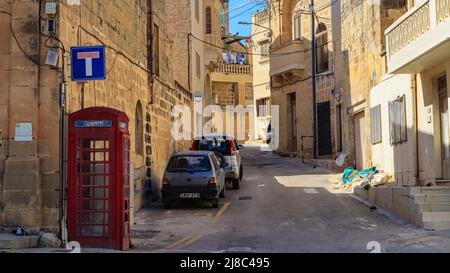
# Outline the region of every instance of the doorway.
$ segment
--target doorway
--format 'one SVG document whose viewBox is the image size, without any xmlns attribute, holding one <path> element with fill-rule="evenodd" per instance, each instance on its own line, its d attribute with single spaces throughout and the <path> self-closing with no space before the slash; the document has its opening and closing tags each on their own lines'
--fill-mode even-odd
<svg viewBox="0 0 450 273">
<path fill-rule="evenodd" d="M 447 87 L 447 83 L 446 76 L 438 78 L 439 109 L 440 127 L 441 149 L 442 171 L 442 179 L 446 180 L 450 180 L 450 146 L 449 123 L 448 102 Z"/>
<path fill-rule="evenodd" d="M 297 124 L 296 97 L 296 93 L 294 92 L 287 95 L 288 103 L 288 109 L 289 127 L 290 133 L 291 139 L 290 152 L 297 152 Z"/>
<path fill-rule="evenodd" d="M 330 105 L 330 101 L 326 102 L 317 104 L 318 126 L 318 146 L 319 156 L 326 155 L 332 155 L 331 130 L 331 120 L 330 116 L 331 112 Z"/>
<path fill-rule="evenodd" d="M 336 105 L 335 116 L 336 114 L 336 151 L 339 153 L 343 151 L 342 132 L 342 110 L 341 112 L 342 107 L 340 103 L 339 105 Z"/>
<path fill-rule="evenodd" d="M 366 160 L 366 156 L 364 146 L 366 142 L 365 129 L 364 131 L 365 125 L 365 112 L 363 111 L 354 115 L 354 127 L 355 155 L 355 160 L 356 170 L 360 170 L 364 169 L 364 164 Z"/>
</svg>

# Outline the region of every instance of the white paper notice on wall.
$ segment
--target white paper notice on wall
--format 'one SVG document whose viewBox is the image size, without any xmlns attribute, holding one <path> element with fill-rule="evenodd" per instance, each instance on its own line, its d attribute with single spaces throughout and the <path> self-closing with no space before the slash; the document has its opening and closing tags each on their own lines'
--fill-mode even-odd
<svg viewBox="0 0 450 273">
<path fill-rule="evenodd" d="M 20 142 L 29 142 L 33 141 L 32 130 L 32 123 L 18 123 L 16 124 L 15 133 L 15 141 Z"/>
<path fill-rule="evenodd" d="M 47 54 L 47 56 L 45 64 L 53 66 L 57 66 L 58 60 L 58 50 L 54 49 L 50 49 Z"/>
</svg>

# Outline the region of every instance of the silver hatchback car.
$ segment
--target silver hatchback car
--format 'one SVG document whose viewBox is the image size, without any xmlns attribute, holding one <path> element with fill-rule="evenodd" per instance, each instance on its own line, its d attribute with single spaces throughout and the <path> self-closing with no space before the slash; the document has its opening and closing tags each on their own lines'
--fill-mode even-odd
<svg viewBox="0 0 450 273">
<path fill-rule="evenodd" d="M 221 161 L 214 152 L 206 151 L 193 151 L 191 152 L 183 152 L 175 154 L 170 160 L 168 164 L 163 178 L 162 193 L 162 199 L 165 207 L 170 208 L 172 204 L 176 201 L 191 199 L 207 200 L 212 203 L 213 208 L 219 207 L 219 198 L 225 197 L 225 174 Z"/>
<path fill-rule="evenodd" d="M 198 140 L 193 140 L 191 151 L 213 151 L 221 154 L 224 158 L 227 164 L 224 166 L 226 179 L 231 181 L 234 189 L 239 189 L 242 178 L 244 173 L 242 164 L 241 151 L 244 147 L 243 145 L 239 145 L 235 137 L 231 135 L 205 135 L 202 139 Z"/>
</svg>

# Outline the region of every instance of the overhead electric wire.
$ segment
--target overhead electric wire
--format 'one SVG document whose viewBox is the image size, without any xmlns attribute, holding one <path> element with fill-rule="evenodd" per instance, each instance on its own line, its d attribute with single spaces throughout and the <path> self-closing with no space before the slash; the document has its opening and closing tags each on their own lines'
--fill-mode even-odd
<svg viewBox="0 0 450 273">
<path fill-rule="evenodd" d="M 246 6 L 246 5 L 250 4 L 254 2 L 254 0 L 247 0 L 246 2 L 239 4 L 239 5 L 232 8 L 230 7 L 222 12 L 221 14 L 229 13 L 231 12 L 239 9 Z"/>
<path fill-rule="evenodd" d="M 261 4 L 257 3 L 250 8 L 244 11 L 243 11 L 240 13 L 229 18 L 229 20 L 231 20 L 243 15 L 245 15 L 246 12 L 253 12 L 253 9 L 260 5 Z"/>
<path fill-rule="evenodd" d="M 311 48 L 310 48 L 303 50 L 296 51 L 283 53 L 277 53 L 261 54 L 244 52 L 233 50 L 229 50 L 231 49 L 222 46 L 216 45 L 212 43 L 205 41 L 191 34 L 190 36 L 194 38 L 196 40 L 205 44 L 221 49 L 225 51 L 230 51 L 238 53 L 241 53 L 245 55 L 258 56 L 270 56 L 274 57 L 283 56 L 294 54 L 311 51 Z M 328 42 L 317 46 L 316 48 L 319 48 L 323 46 L 334 42 L 332 41 Z"/>
</svg>

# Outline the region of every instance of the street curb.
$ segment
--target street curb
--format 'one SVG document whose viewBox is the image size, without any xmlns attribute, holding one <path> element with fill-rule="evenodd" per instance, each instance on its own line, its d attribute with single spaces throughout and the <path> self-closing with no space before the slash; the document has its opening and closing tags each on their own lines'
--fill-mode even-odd
<svg viewBox="0 0 450 273">
<path fill-rule="evenodd" d="M 397 224 L 403 225 L 414 226 L 415 228 L 415 225 L 402 218 L 394 213 L 391 212 L 363 198 L 356 195 L 356 194 L 353 193 L 349 195 L 362 204 L 365 205 L 370 208 L 375 207 L 377 208 L 375 212 L 386 217 L 390 220 Z"/>
</svg>

